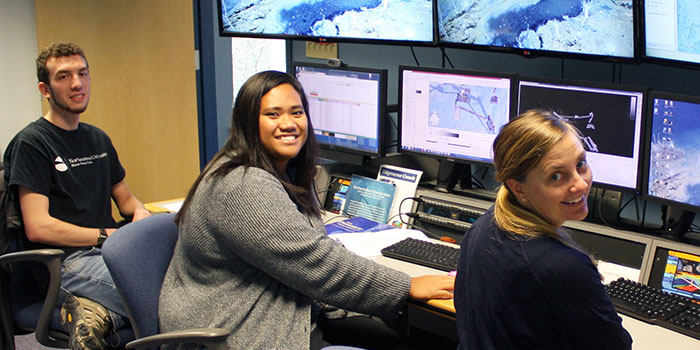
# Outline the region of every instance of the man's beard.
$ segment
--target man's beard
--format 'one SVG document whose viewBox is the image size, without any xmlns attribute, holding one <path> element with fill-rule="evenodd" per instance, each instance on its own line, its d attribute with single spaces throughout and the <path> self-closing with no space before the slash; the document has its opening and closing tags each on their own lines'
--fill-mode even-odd
<svg viewBox="0 0 700 350">
<path fill-rule="evenodd" d="M 54 104 L 61 109 L 70 113 L 75 114 L 79 114 L 83 113 L 86 109 L 88 104 L 87 103 L 82 107 L 76 108 L 72 108 L 55 98 L 53 98 Z M 55 96 L 55 95 L 51 87 L 49 85 L 49 91 L 51 92 L 51 96 Z"/>
</svg>

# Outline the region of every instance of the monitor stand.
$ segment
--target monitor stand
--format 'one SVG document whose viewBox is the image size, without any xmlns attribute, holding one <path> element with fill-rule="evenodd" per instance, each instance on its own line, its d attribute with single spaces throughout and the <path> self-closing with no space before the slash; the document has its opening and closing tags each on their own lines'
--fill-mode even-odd
<svg viewBox="0 0 700 350">
<path fill-rule="evenodd" d="M 663 206 L 664 214 L 664 231 L 678 238 L 682 239 L 688 231 L 694 220 L 695 214 L 694 212 L 671 207 L 672 206 Z"/>
<path fill-rule="evenodd" d="M 471 170 L 469 165 L 445 160 L 441 160 L 440 163 L 437 176 L 437 181 L 434 190 L 438 192 L 448 193 L 453 191 L 454 187 L 467 171 L 470 175 Z M 472 187 L 470 183 L 468 187 Z"/>
</svg>

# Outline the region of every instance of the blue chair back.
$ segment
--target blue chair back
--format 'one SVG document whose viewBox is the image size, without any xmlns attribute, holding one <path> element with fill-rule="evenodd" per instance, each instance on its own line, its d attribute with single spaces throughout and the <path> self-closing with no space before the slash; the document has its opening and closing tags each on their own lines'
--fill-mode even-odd
<svg viewBox="0 0 700 350">
<path fill-rule="evenodd" d="M 125 225 L 109 236 L 102 246 L 102 255 L 116 285 L 120 293 L 137 339 L 159 333 L 158 310 L 158 304 L 161 287 L 172 256 L 178 235 L 178 228 L 174 221 L 174 213 L 154 215 L 144 219 Z"/>
</svg>

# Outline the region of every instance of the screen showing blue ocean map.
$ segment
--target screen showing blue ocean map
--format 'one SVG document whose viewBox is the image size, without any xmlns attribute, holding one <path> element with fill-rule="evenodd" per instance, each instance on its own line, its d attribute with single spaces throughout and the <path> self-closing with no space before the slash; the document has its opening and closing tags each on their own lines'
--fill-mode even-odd
<svg viewBox="0 0 700 350">
<path fill-rule="evenodd" d="M 264 0 L 220 0 L 222 31 L 234 35 L 258 34 L 279 37 L 299 36 L 314 37 L 426 42 L 433 42 L 433 6 L 431 0 L 280 0 L 276 1 Z"/>
<path fill-rule="evenodd" d="M 700 154 L 700 104 L 679 101 L 654 97 L 651 136 L 648 189 L 648 195 L 695 206 L 700 206 Z"/>
<path fill-rule="evenodd" d="M 438 40 L 442 42 L 514 48 L 518 49 L 551 51 L 578 54 L 588 54 L 627 58 L 634 58 L 634 21 L 633 0 L 467 0 L 463 1 L 437 0 L 438 22 Z"/>
<path fill-rule="evenodd" d="M 646 55 L 650 57 L 668 59 L 696 63 L 700 63 L 700 26 L 700 1 L 694 0 L 646 0 L 644 4 L 645 21 Z"/>
</svg>

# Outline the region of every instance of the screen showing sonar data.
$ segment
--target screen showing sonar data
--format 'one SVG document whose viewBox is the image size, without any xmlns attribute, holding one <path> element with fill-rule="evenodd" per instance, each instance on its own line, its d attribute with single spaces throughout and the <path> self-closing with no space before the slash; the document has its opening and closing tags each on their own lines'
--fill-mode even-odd
<svg viewBox="0 0 700 350">
<path fill-rule="evenodd" d="M 673 250 L 669 250 L 666 262 L 666 265 L 661 284 L 661 290 L 671 293 L 682 295 L 696 300 L 700 300 L 700 256 L 695 255 Z"/>
<path fill-rule="evenodd" d="M 598 0 L 467 0 L 463 1 L 437 0 L 438 38 L 439 43 L 531 50 L 538 50 L 574 54 L 596 55 L 623 58 L 633 58 L 635 53 L 634 18 L 634 10 L 633 1 Z"/>
<path fill-rule="evenodd" d="M 587 159 L 593 171 L 593 180 L 596 184 L 618 189 L 637 190 L 639 186 L 639 180 L 642 143 L 643 117 L 645 110 L 645 89 L 611 84 L 594 84 L 576 81 L 535 79 L 522 77 L 518 82 L 517 110 L 519 114 L 531 109 L 544 109 L 576 126 L 582 135 L 581 139 L 587 151 Z"/>
</svg>

